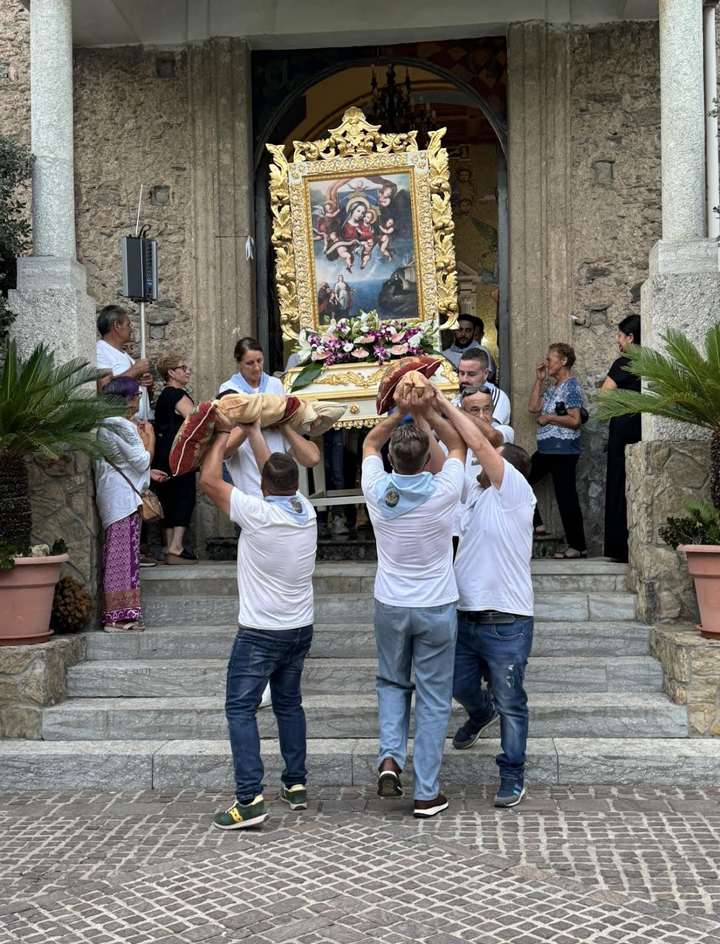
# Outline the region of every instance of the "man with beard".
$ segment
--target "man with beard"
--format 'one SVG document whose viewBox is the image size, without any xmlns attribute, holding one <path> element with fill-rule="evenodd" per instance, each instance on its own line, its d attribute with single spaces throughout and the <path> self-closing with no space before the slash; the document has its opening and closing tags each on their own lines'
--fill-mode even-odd
<svg viewBox="0 0 720 944">
<path fill-rule="evenodd" d="M 460 406 L 460 397 L 464 389 L 470 386 L 475 387 L 484 387 L 490 390 L 492 397 L 493 415 L 494 421 L 503 426 L 510 426 L 511 405 L 507 394 L 493 384 L 488 382 L 488 377 L 490 370 L 487 352 L 482 348 L 476 346 L 467 350 L 462 354 L 458 367 L 458 380 L 460 393 L 454 398 L 453 405 Z"/>
</svg>

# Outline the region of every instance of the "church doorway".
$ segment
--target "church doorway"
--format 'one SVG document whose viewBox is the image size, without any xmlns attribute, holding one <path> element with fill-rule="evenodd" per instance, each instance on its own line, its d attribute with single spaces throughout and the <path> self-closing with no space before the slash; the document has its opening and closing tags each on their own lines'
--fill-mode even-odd
<svg viewBox="0 0 720 944">
<path fill-rule="evenodd" d="M 394 48 L 296 51 L 289 54 L 262 52 L 253 54 L 253 108 L 255 135 L 255 183 L 258 335 L 268 353 L 272 371 L 284 368 L 292 347 L 283 343 L 276 297 L 268 193 L 269 158 L 265 143 L 284 143 L 290 155 L 293 140 L 311 140 L 325 136 L 329 128 L 338 126 L 347 107 L 358 106 L 372 119 L 372 81 L 374 76 L 378 90 L 393 80 L 408 87 L 416 124 L 448 128 L 443 142 L 449 153 L 460 312 L 477 316 L 483 323 L 483 344 L 495 354 L 501 387 L 509 389 L 507 182 L 505 136 L 505 101 L 506 79 L 504 38 Z M 445 334 L 443 348 L 453 342 L 452 333 Z M 384 127 L 383 131 L 406 129 Z"/>
</svg>

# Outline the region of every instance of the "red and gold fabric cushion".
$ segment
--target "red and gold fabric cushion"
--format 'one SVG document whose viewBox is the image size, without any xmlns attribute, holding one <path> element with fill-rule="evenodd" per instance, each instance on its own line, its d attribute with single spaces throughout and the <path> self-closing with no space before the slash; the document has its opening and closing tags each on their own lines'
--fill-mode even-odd
<svg viewBox="0 0 720 944">
<path fill-rule="evenodd" d="M 169 457 L 169 467 L 172 475 L 177 476 L 197 469 L 201 464 L 207 452 L 213 437 L 216 412 L 217 408 L 213 402 L 204 402 L 199 404 L 186 418 L 175 437 Z"/>
<path fill-rule="evenodd" d="M 401 378 L 410 371 L 417 371 L 427 378 L 432 376 L 441 365 L 441 359 L 424 355 L 417 355 L 391 362 L 379 384 L 376 405 L 377 414 L 381 415 L 387 412 L 394 406 L 394 396 L 397 385 Z"/>
</svg>

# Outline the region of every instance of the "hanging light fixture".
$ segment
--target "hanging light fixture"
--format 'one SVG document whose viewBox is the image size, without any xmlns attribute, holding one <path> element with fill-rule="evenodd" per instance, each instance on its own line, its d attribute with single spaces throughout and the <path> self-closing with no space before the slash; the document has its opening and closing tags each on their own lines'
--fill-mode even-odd
<svg viewBox="0 0 720 944">
<path fill-rule="evenodd" d="M 409 69 L 405 68 L 405 81 L 398 83 L 394 64 L 390 63 L 386 71 L 385 85 L 379 87 L 374 64 L 371 71 L 371 99 L 367 112 L 368 120 L 380 125 L 383 133 L 406 133 L 412 131 L 418 131 L 418 144 L 422 149 L 426 146 L 429 133 L 435 129 L 435 114 L 429 103 L 424 103 L 421 98 L 416 103 L 413 97 Z"/>
</svg>

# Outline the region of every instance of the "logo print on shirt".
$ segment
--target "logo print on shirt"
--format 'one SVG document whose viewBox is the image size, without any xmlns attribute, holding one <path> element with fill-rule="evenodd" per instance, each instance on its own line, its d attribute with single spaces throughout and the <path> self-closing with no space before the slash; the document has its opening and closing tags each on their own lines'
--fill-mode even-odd
<svg viewBox="0 0 720 944">
<path fill-rule="evenodd" d="M 391 490 L 387 492 L 384 500 L 386 505 L 391 508 L 395 507 L 399 502 L 400 497 L 398 492 L 394 490 Z"/>
<path fill-rule="evenodd" d="M 301 513 L 303 509 L 300 501 L 295 498 L 291 498 L 290 503 L 293 510 L 297 513 Z"/>
</svg>

